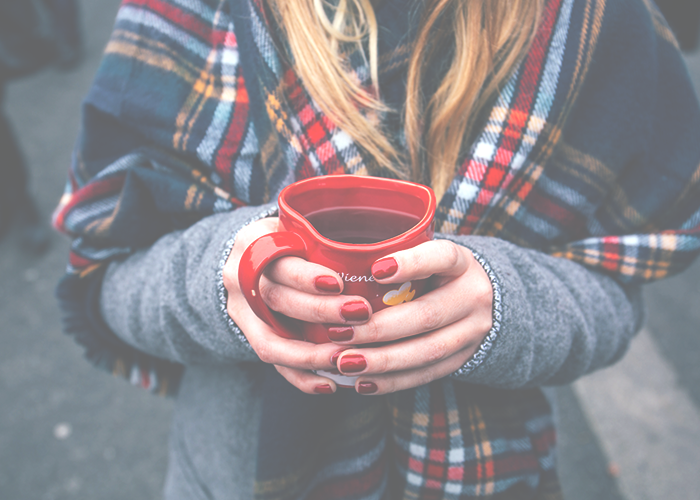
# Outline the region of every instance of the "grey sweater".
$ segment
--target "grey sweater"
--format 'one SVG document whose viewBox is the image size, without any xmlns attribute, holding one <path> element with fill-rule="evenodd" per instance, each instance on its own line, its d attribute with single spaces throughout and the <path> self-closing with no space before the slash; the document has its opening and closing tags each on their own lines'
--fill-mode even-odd
<svg viewBox="0 0 700 500">
<path fill-rule="evenodd" d="M 259 384 L 261 362 L 226 314 L 221 272 L 238 230 L 249 222 L 270 213 L 274 206 L 266 205 L 208 217 L 187 229 L 166 235 L 149 248 L 110 265 L 101 290 L 101 310 L 106 323 L 122 339 L 140 350 L 187 366 L 177 400 L 170 440 L 170 461 L 165 491 L 167 499 L 252 499 L 260 405 Z M 435 235 L 468 247 L 479 257 L 494 285 L 494 326 L 478 353 L 453 378 L 460 381 L 502 388 L 516 388 L 569 383 L 580 376 L 613 363 L 623 355 L 631 338 L 642 327 L 643 311 L 640 287 L 625 287 L 609 277 L 567 260 L 489 237 Z"/>
</svg>

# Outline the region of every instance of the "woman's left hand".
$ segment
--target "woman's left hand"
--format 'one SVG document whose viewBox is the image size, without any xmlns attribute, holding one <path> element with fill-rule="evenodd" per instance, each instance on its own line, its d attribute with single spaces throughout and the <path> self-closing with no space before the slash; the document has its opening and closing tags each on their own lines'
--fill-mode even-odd
<svg viewBox="0 0 700 500">
<path fill-rule="evenodd" d="M 415 300 L 391 307 L 374 314 L 368 323 L 352 327 L 352 333 L 342 328 L 344 337 L 353 336 L 346 340 L 333 340 L 336 344 L 349 347 L 338 357 L 337 366 L 346 375 L 360 375 L 354 387 L 361 394 L 384 394 L 419 386 L 449 375 L 459 369 L 477 350 L 492 326 L 493 289 L 488 276 L 470 250 L 447 240 L 433 240 L 408 250 L 397 252 L 379 260 L 373 267 L 376 281 L 383 284 L 401 283 L 430 277 L 434 289 Z M 384 279 L 379 279 L 377 270 L 384 267 L 386 276 L 394 270 L 391 258 L 395 260 L 395 272 Z M 378 347 L 362 347 L 362 344 L 389 343 Z"/>
</svg>

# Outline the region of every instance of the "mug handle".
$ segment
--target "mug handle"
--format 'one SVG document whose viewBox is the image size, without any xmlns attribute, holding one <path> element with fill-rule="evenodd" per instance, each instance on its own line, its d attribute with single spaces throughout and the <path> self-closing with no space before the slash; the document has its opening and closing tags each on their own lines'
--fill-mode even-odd
<svg viewBox="0 0 700 500">
<path fill-rule="evenodd" d="M 307 259 L 307 249 L 304 241 L 297 233 L 284 231 L 267 234 L 257 239 L 246 248 L 242 255 L 239 265 L 238 276 L 240 288 L 246 300 L 255 314 L 269 325 L 282 337 L 292 339 L 301 339 L 300 335 L 294 333 L 280 322 L 264 301 L 260 293 L 260 279 L 266 267 L 273 261 L 284 256 L 295 256 Z"/>
</svg>

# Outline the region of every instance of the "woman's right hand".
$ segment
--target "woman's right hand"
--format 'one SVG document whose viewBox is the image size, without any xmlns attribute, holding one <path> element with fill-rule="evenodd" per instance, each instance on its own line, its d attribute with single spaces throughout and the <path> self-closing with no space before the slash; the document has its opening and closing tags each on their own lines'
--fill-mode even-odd
<svg viewBox="0 0 700 500">
<path fill-rule="evenodd" d="M 263 362 L 273 364 L 279 373 L 293 385 L 305 393 L 320 394 L 335 392 L 336 386 L 332 380 L 315 374 L 310 370 L 328 370 L 337 369 L 331 358 L 343 349 L 332 343 L 315 344 L 300 340 L 285 339 L 277 335 L 272 328 L 255 315 L 240 290 L 238 279 L 238 267 L 243 252 L 255 239 L 278 230 L 278 218 L 266 218 L 251 223 L 240 230 L 223 271 L 224 284 L 228 292 L 227 307 L 228 314 L 243 332 L 253 349 Z M 356 325 L 366 323 L 370 318 L 372 313 L 370 304 L 362 297 L 340 295 L 344 284 L 335 272 L 323 266 L 311 263 L 296 257 L 282 257 L 268 266 L 260 282 L 260 291 L 264 301 L 272 310 L 303 321 L 337 325 Z M 342 314 L 348 311 L 348 307 L 352 308 L 354 321 L 348 321 Z"/>
</svg>

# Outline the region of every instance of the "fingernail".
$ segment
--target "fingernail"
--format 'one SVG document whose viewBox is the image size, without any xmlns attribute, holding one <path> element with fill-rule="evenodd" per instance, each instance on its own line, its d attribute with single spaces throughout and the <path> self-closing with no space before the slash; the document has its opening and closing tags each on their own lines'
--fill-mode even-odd
<svg viewBox="0 0 700 500">
<path fill-rule="evenodd" d="M 314 281 L 314 285 L 317 290 L 324 292 L 329 292 L 336 293 L 340 292 L 340 285 L 337 280 L 337 279 L 331 276 L 318 276 Z"/>
<path fill-rule="evenodd" d="M 360 382 L 357 388 L 357 392 L 360 394 L 371 394 L 377 392 L 378 388 L 377 385 L 372 382 Z"/>
<path fill-rule="evenodd" d="M 341 310 L 341 316 L 347 321 L 366 321 L 369 317 L 369 310 L 367 304 L 361 301 L 354 301 L 352 302 L 348 302 L 342 305 Z"/>
<path fill-rule="evenodd" d="M 392 276 L 396 273 L 398 269 L 398 265 L 396 261 L 393 257 L 377 260 L 371 267 L 371 272 L 374 277 L 378 279 L 384 279 L 388 278 Z"/>
<path fill-rule="evenodd" d="M 334 366 L 337 365 L 337 361 L 339 357 L 346 349 L 341 349 L 332 355 L 330 362 L 331 360 L 331 362 Z"/>
<path fill-rule="evenodd" d="M 320 384 L 322 385 L 318 385 L 314 388 L 314 392 L 320 394 L 330 394 L 334 393 L 332 387 L 328 384 Z"/>
<path fill-rule="evenodd" d="M 351 340 L 354 334 L 354 329 L 350 326 L 341 326 L 339 327 L 329 327 L 327 333 L 328 337 L 331 341 L 335 341 L 342 342 Z"/>
<path fill-rule="evenodd" d="M 363 371 L 367 366 L 366 360 L 363 355 L 357 354 L 350 354 L 345 356 L 340 360 L 339 367 L 340 371 L 344 373 L 357 373 Z"/>
</svg>

